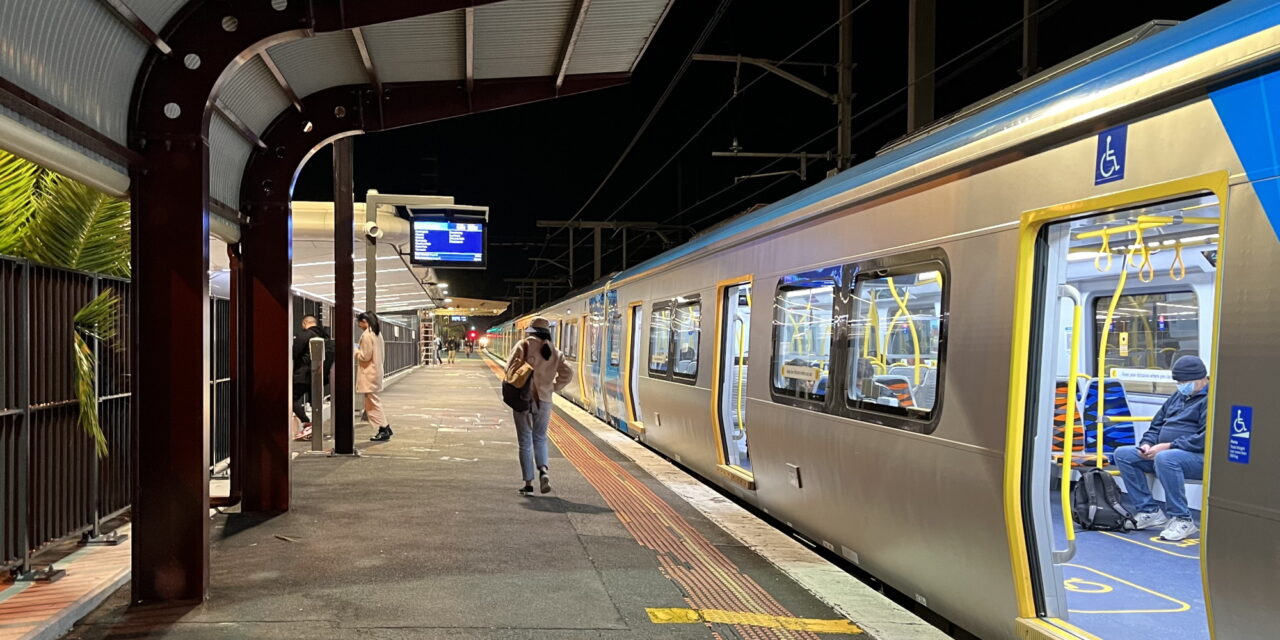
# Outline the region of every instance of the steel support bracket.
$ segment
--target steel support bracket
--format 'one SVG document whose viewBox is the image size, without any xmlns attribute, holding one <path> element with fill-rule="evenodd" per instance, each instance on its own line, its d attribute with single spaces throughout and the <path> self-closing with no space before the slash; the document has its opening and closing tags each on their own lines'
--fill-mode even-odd
<svg viewBox="0 0 1280 640">
<path fill-rule="evenodd" d="M 25 582 L 48 583 L 56 582 L 68 574 L 65 570 L 56 568 L 53 564 L 38 565 L 33 564 L 28 571 L 15 573 L 14 578 L 15 582 Z"/>
</svg>

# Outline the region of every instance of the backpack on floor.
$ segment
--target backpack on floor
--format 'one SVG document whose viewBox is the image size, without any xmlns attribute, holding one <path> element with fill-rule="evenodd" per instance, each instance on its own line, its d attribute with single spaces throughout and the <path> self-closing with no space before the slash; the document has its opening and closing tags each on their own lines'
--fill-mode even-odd
<svg viewBox="0 0 1280 640">
<path fill-rule="evenodd" d="M 1120 490 L 1113 476 L 1102 468 L 1091 468 L 1082 472 L 1071 494 L 1072 512 L 1073 519 L 1080 528 L 1086 530 L 1119 531 L 1132 530 L 1136 528 L 1132 513 L 1120 502 Z"/>
</svg>

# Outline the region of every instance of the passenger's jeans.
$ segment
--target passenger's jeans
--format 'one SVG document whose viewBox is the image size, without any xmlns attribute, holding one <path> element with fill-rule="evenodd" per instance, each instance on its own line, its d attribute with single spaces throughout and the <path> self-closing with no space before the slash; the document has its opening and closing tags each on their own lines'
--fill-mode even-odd
<svg viewBox="0 0 1280 640">
<path fill-rule="evenodd" d="M 548 466 L 548 457 L 547 432 L 553 404 L 549 402 L 539 403 L 531 402 L 529 411 L 514 412 L 514 420 L 518 438 L 520 462 L 524 481 L 528 484 L 532 482 L 538 469 Z"/>
<path fill-rule="evenodd" d="M 1191 518 L 1185 491 L 1185 481 L 1203 479 L 1203 455 L 1178 449 L 1170 449 L 1157 453 L 1154 460 L 1144 460 L 1135 446 L 1123 446 L 1116 450 L 1114 456 L 1125 482 L 1125 486 L 1135 509 L 1139 513 L 1149 513 L 1157 511 L 1159 506 L 1152 496 L 1146 477 L 1146 473 L 1154 473 L 1164 489 L 1166 497 L 1164 512 L 1170 518 Z"/>
</svg>

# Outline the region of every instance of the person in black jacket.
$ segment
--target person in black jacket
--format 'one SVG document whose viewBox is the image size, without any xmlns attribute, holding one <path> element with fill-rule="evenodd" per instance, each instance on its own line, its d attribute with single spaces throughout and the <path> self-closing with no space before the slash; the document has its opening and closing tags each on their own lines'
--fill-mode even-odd
<svg viewBox="0 0 1280 640">
<path fill-rule="evenodd" d="M 318 337 L 325 341 L 325 360 L 323 368 L 324 387 L 328 386 L 332 361 L 335 354 L 335 347 L 327 331 L 320 325 L 315 315 L 307 315 L 302 319 L 301 326 L 302 330 L 295 336 L 292 353 L 294 370 L 293 377 L 293 411 L 302 424 L 302 431 L 297 435 L 301 438 L 309 437 L 312 426 L 306 411 L 306 404 L 310 390 L 312 361 L 310 355 L 310 339 Z"/>
</svg>

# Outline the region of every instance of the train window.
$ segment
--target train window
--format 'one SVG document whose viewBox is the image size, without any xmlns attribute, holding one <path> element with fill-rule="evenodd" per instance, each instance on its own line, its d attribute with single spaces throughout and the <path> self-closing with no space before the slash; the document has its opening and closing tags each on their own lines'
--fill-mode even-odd
<svg viewBox="0 0 1280 640">
<path fill-rule="evenodd" d="M 929 421 L 935 409 L 944 336 L 944 265 L 936 260 L 896 266 L 864 268 L 860 265 L 853 280 L 849 334 L 849 371 L 846 395 L 849 406 L 856 409 Z"/>
<path fill-rule="evenodd" d="M 576 360 L 578 356 L 578 321 L 566 321 L 563 326 L 564 328 L 564 335 L 563 340 L 560 346 L 567 360 Z"/>
<path fill-rule="evenodd" d="M 772 387 L 776 398 L 786 398 L 807 401 L 823 401 L 826 397 L 832 341 L 834 295 L 840 272 L 839 266 L 785 277 L 779 281 L 774 306 L 774 339 Z"/>
<path fill-rule="evenodd" d="M 678 301 L 673 320 L 673 326 L 676 360 L 673 370 L 674 376 L 690 379 L 696 378 L 698 367 L 698 359 L 701 312 L 701 305 L 698 300 L 681 302 Z"/>
<path fill-rule="evenodd" d="M 671 335 L 672 307 L 668 304 L 654 305 L 651 313 L 650 332 L 649 371 L 657 377 L 667 377 L 668 368 Z"/>
<path fill-rule="evenodd" d="M 620 366 L 621 358 L 623 315 L 615 302 L 611 304 L 608 312 L 609 320 L 608 338 L 609 342 L 609 362 L 610 366 Z M 616 294 L 610 293 L 611 300 Z"/>
<path fill-rule="evenodd" d="M 599 361 L 601 348 L 600 341 L 600 323 L 594 316 L 589 320 L 587 332 L 590 362 L 595 363 Z"/>
<path fill-rule="evenodd" d="M 1193 290 L 1124 294 L 1118 297 L 1104 352 L 1107 372 L 1119 369 L 1140 370 L 1171 370 L 1175 360 L 1182 355 L 1199 355 L 1200 317 L 1198 299 Z M 1120 379 L 1127 392 L 1170 394 L 1176 389 L 1174 383 L 1131 379 L 1127 376 Z M 1105 293 L 1094 298 L 1095 331 L 1094 336 L 1094 353 L 1098 352 L 1098 341 L 1102 335 L 1112 296 Z"/>
</svg>

